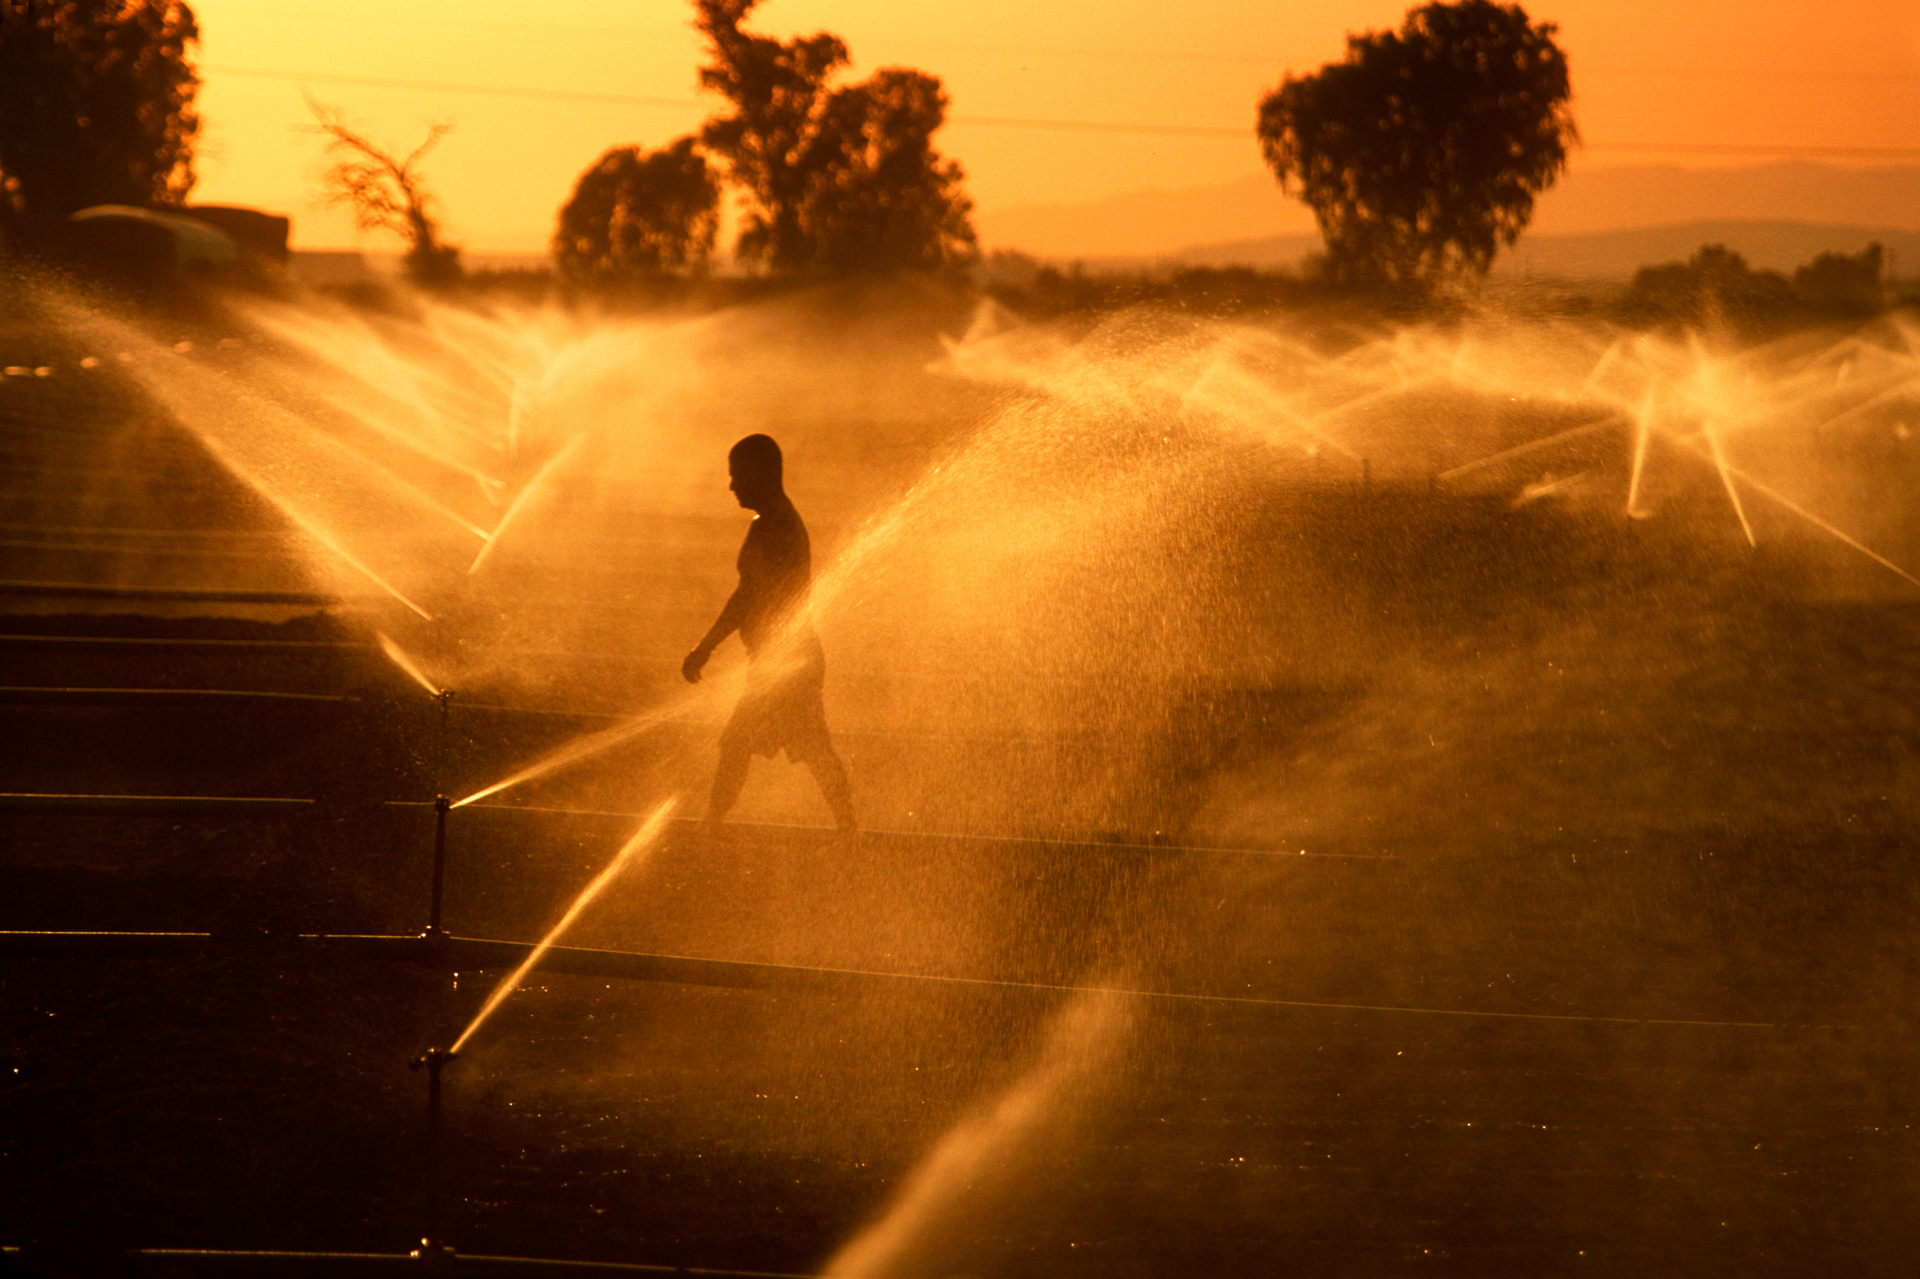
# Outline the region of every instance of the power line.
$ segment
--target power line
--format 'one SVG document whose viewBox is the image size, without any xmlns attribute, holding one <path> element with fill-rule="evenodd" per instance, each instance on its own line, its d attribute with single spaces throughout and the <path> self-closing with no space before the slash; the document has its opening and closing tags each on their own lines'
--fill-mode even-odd
<svg viewBox="0 0 1920 1279">
<path fill-rule="evenodd" d="M 340 84 L 359 86 L 565 101 L 593 102 L 658 107 L 695 108 L 702 105 L 694 100 L 640 95 L 427 81 L 241 67 L 207 66 L 200 69 L 214 74 L 304 82 Z"/>
<path fill-rule="evenodd" d="M 1235 128 L 1137 123 L 958 115 L 947 118 L 948 125 L 1021 128 L 1026 129 L 1229 138 L 1245 140 L 1254 137 L 1251 126 Z"/>
<path fill-rule="evenodd" d="M 1818 156 L 1843 158 L 1920 159 L 1920 147 L 1864 147 L 1788 144 L 1643 143 L 1583 143 L 1582 149 L 1599 151 L 1743 156 Z"/>
<path fill-rule="evenodd" d="M 627 94 L 457 83 L 239 67 L 208 66 L 202 70 L 223 75 L 448 93 L 695 110 L 704 104 L 696 100 Z M 1785 144 L 1584 142 L 1581 147 L 1587 151 L 1652 154 L 1920 160 L 1920 147 L 1867 147 Z M 1254 136 L 1251 126 L 1236 127 L 993 116 L 954 115 L 946 123 L 956 126 L 1246 140 Z"/>
</svg>

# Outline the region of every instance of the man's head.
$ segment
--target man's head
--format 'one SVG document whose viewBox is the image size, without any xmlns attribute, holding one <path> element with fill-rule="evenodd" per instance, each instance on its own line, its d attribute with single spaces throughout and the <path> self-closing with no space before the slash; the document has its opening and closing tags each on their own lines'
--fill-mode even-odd
<svg viewBox="0 0 1920 1279">
<path fill-rule="evenodd" d="M 767 502 L 783 494 L 782 455 L 776 441 L 764 434 L 753 434 L 742 439 L 734 445 L 729 454 L 730 487 L 742 507 L 758 511 L 763 509 Z"/>
</svg>

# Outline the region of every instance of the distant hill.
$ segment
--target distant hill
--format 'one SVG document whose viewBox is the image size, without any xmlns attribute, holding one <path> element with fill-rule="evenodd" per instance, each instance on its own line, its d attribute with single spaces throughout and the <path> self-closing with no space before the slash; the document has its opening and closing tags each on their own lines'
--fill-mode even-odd
<svg viewBox="0 0 1920 1279">
<path fill-rule="evenodd" d="M 1920 232 L 1920 165 L 1845 167 L 1802 160 L 1736 168 L 1688 169 L 1665 165 L 1590 167 L 1577 165 L 1539 200 L 1531 230 L 1542 235 L 1572 235 L 1705 221 L 1784 222 L 1895 228 Z"/>
<path fill-rule="evenodd" d="M 1740 253 L 1752 267 L 1788 273 L 1824 252 L 1857 253 L 1876 241 L 1892 254 L 1889 275 L 1920 275 L 1920 231 L 1883 227 L 1775 220 L 1712 220 L 1575 235 L 1526 235 L 1495 263 L 1496 275 L 1599 279 L 1628 278 L 1641 266 L 1684 260 L 1705 244 L 1723 244 Z"/>
<path fill-rule="evenodd" d="M 1012 249 L 1051 259 L 1093 259 L 1147 257 L 1171 254 L 1181 246 L 1312 233 L 1316 225 L 1310 211 L 1296 200 L 1285 196 L 1270 177 L 1255 175 L 1235 182 L 1174 190 L 1143 190 L 1077 203 L 977 211 L 974 222 L 984 249 Z"/>
<path fill-rule="evenodd" d="M 1739 168 L 1702 170 L 1660 165 L 1595 167 L 1580 163 L 1540 199 L 1528 241 L 1536 255 L 1546 252 L 1545 242 L 1684 225 L 1795 225 L 1866 229 L 1920 269 L 1920 258 L 1892 243 L 1891 236 L 1920 233 L 1920 165 L 1848 168 L 1808 162 L 1787 162 Z M 1080 203 L 981 211 L 975 220 L 986 249 L 1015 249 L 1053 260 L 1105 261 L 1172 258 L 1196 261 L 1245 260 L 1253 246 L 1289 242 L 1272 261 L 1294 261 L 1317 245 L 1314 220 L 1304 204 L 1283 194 L 1270 176 L 1256 174 L 1233 182 L 1173 191 L 1139 191 Z M 1597 245 L 1580 251 L 1606 268 L 1582 268 L 1579 274 L 1614 274 L 1623 268 Z M 1755 239 L 1753 254 L 1772 253 L 1771 240 Z M 1780 240 L 1785 252 L 1799 252 L 1790 236 Z"/>
<path fill-rule="evenodd" d="M 1891 275 L 1920 276 L 1920 230 L 1776 220 L 1705 220 L 1592 233 L 1551 235 L 1529 232 L 1495 260 L 1495 276 L 1605 280 L 1630 278 L 1639 267 L 1686 259 L 1704 244 L 1724 244 L 1743 255 L 1752 267 L 1789 272 L 1824 252 L 1857 253 L 1876 240 L 1892 254 Z M 1291 235 L 1187 247 L 1164 256 L 1089 260 L 1088 269 L 1138 269 L 1156 265 L 1291 267 L 1322 248 L 1318 235 Z"/>
</svg>

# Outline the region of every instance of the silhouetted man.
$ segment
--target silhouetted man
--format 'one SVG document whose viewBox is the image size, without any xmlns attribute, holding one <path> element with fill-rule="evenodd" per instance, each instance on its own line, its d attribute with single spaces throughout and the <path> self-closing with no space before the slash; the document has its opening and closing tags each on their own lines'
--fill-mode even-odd
<svg viewBox="0 0 1920 1279">
<path fill-rule="evenodd" d="M 729 453 L 730 487 L 742 507 L 756 512 L 738 557 L 739 585 L 704 638 L 682 663 L 685 679 L 698 683 L 703 667 L 719 643 L 737 630 L 750 656 L 746 688 L 719 741 L 719 761 L 706 820 L 709 831 L 718 831 L 743 788 L 752 755 L 774 756 L 784 749 L 791 761 L 808 765 L 843 834 L 852 834 L 855 822 L 846 770 L 832 745 L 823 710 L 824 656 L 818 638 L 801 615 L 810 586 L 810 546 L 805 526 L 783 489 L 782 456 L 775 440 L 757 433 L 740 440 Z"/>
</svg>

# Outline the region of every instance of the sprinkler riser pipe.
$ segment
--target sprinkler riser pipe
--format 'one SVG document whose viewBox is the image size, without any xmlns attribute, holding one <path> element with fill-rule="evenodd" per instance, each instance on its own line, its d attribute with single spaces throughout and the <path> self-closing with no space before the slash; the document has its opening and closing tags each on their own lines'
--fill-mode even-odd
<svg viewBox="0 0 1920 1279">
<path fill-rule="evenodd" d="M 413 1069 L 426 1068 L 428 1079 L 428 1101 L 425 1180 L 426 1214 L 425 1229 L 419 1253 L 427 1263 L 430 1272 L 434 1272 L 444 1263 L 449 1252 L 440 1234 L 440 1154 L 442 1115 L 441 1075 L 444 1066 L 453 1056 L 451 1051 L 431 1047 L 424 1056 L 409 1063 Z"/>
<path fill-rule="evenodd" d="M 446 795 L 438 795 L 435 799 L 436 824 L 431 884 L 429 934 L 439 934 L 442 930 L 443 891 L 446 851 L 446 826 L 451 804 Z"/>
<path fill-rule="evenodd" d="M 423 1238 L 424 1250 L 431 1254 L 440 1244 L 439 1207 L 439 1155 L 442 1108 L 441 1087 L 441 1073 L 445 1058 L 435 1055 L 429 1058 L 427 1158 L 427 1185 L 426 1232 Z"/>
</svg>

